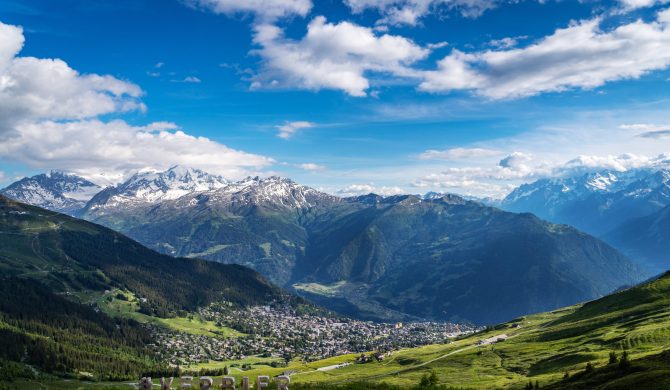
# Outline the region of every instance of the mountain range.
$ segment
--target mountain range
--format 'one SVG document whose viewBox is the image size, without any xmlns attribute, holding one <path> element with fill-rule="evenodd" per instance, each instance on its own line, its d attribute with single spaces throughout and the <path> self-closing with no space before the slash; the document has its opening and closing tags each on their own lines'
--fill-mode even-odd
<svg viewBox="0 0 670 390">
<path fill-rule="evenodd" d="M 326 194 L 284 178 L 248 178 L 235 183 L 194 169 L 174 167 L 164 172 L 139 173 L 120 185 L 107 188 L 91 198 L 85 206 L 72 214 L 117 230 L 153 249 L 166 254 L 249 266 L 279 285 L 301 294 L 326 307 L 361 318 L 393 320 L 424 319 L 494 323 L 527 313 L 548 310 L 601 296 L 623 286 L 633 284 L 647 275 L 626 257 L 601 241 L 567 226 L 547 223 L 532 215 L 507 212 L 453 195 L 416 196 L 412 195 L 384 197 L 376 195 L 342 198 Z"/>
<path fill-rule="evenodd" d="M 662 217 L 662 210 L 670 204 L 670 170 L 663 167 L 654 168 L 634 169 L 623 172 L 608 170 L 571 177 L 551 179 L 543 179 L 518 187 L 500 202 L 500 207 L 506 210 L 516 212 L 531 212 L 544 219 L 557 223 L 568 224 L 603 239 L 641 263 L 649 270 L 656 273 L 666 270 L 670 265 L 668 258 L 660 248 L 642 236 L 655 237 L 651 239 L 661 242 L 670 238 L 669 234 L 657 229 L 658 223 L 653 222 Z M 657 217 L 652 216 L 659 213 Z"/>
</svg>

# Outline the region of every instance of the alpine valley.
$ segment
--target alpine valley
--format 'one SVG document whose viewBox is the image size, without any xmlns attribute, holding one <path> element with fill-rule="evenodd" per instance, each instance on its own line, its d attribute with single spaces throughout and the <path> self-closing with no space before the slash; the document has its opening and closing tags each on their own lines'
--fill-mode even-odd
<svg viewBox="0 0 670 390">
<path fill-rule="evenodd" d="M 390 321 L 431 320 L 492 324 L 530 313 L 545 311 L 600 297 L 617 289 L 632 285 L 652 275 L 633 261 L 604 242 L 568 226 L 546 222 L 531 214 L 508 212 L 454 195 L 408 195 L 384 197 L 376 195 L 342 198 L 326 194 L 283 178 L 250 178 L 234 182 L 194 169 L 177 166 L 163 172 L 140 172 L 121 184 L 101 190 L 79 210 L 66 209 L 32 195 L 35 186 L 12 185 L 3 193 L 19 200 L 34 200 L 34 204 L 69 213 L 121 232 L 154 250 L 170 255 L 251 267 L 276 284 L 334 311 L 358 318 Z M 44 185 L 36 192 L 53 194 L 52 198 L 66 198 L 63 184 L 42 180 L 43 175 L 24 180 Z M 62 175 L 63 180 L 84 182 L 74 176 Z"/>
<path fill-rule="evenodd" d="M 444 389 L 450 387 L 523 389 L 530 386 L 554 389 L 662 389 L 668 387 L 668 364 L 670 275 L 665 275 L 593 301 L 547 312 L 520 316 L 502 324 L 481 328 L 435 323 L 378 324 L 341 318 L 285 293 L 246 267 L 161 255 L 109 229 L 68 216 L 0 197 L 0 336 L 0 387 L 10 389 L 128 389 L 141 376 L 171 376 L 204 375 L 213 377 L 214 386 L 221 387 L 222 375 L 236 378 L 288 374 L 292 377 L 291 389 Z M 453 198 L 449 201 L 466 207 L 469 203 Z M 505 285 L 494 285 L 489 287 L 500 292 Z M 311 359 L 307 351 L 318 353 Z"/>
<path fill-rule="evenodd" d="M 495 0 L 0 0 L 0 390 L 670 390 L 670 0 L 521 1 Z"/>
</svg>

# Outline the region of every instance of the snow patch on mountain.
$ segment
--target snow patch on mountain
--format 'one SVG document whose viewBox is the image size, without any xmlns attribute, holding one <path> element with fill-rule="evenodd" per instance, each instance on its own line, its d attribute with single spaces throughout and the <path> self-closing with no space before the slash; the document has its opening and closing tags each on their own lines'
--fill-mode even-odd
<svg viewBox="0 0 670 390">
<path fill-rule="evenodd" d="M 100 186 L 88 180 L 76 175 L 56 170 L 50 172 L 19 180 L 1 191 L 3 195 L 21 202 L 60 212 L 71 213 L 81 208 L 96 194 L 101 190 Z"/>
</svg>

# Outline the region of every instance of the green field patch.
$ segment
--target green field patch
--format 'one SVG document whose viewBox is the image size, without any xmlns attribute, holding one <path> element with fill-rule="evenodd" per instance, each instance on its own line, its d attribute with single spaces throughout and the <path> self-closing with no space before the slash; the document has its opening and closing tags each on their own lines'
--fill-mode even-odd
<svg viewBox="0 0 670 390">
<path fill-rule="evenodd" d="M 147 324 L 148 323 L 165 327 L 180 332 L 196 335 L 202 335 L 212 337 L 236 338 L 246 336 L 242 333 L 229 327 L 218 326 L 215 322 L 202 319 L 199 315 L 195 314 L 185 317 L 162 318 L 150 316 L 139 312 L 139 300 L 131 293 L 118 290 L 111 290 L 93 299 L 103 312 L 111 316 L 127 318 L 131 318 L 141 323 Z M 126 299 L 119 299 L 119 294 L 123 295 Z"/>
</svg>

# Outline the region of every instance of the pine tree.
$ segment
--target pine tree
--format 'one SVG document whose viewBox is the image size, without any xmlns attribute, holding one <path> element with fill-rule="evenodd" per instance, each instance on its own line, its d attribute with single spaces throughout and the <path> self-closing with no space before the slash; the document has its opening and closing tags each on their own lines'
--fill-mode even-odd
<svg viewBox="0 0 670 390">
<path fill-rule="evenodd" d="M 594 370 L 594 368 L 590 361 L 588 362 L 585 367 L 585 368 L 584 372 L 588 374 L 588 373 L 592 373 Z"/>
<path fill-rule="evenodd" d="M 608 363 L 609 365 L 616 364 L 618 360 L 615 351 L 614 353 L 613 351 L 609 353 L 609 361 Z"/>
<path fill-rule="evenodd" d="M 437 385 L 438 381 L 437 375 L 436 375 L 435 371 L 432 371 L 428 379 L 431 386 L 433 386 Z"/>
<path fill-rule="evenodd" d="M 419 385 L 421 388 L 425 387 L 430 386 L 430 382 L 429 378 L 425 373 L 421 378 Z"/>
<path fill-rule="evenodd" d="M 619 362 L 619 368 L 622 369 L 626 369 L 630 367 L 631 365 L 627 351 L 624 351 Z"/>
</svg>

